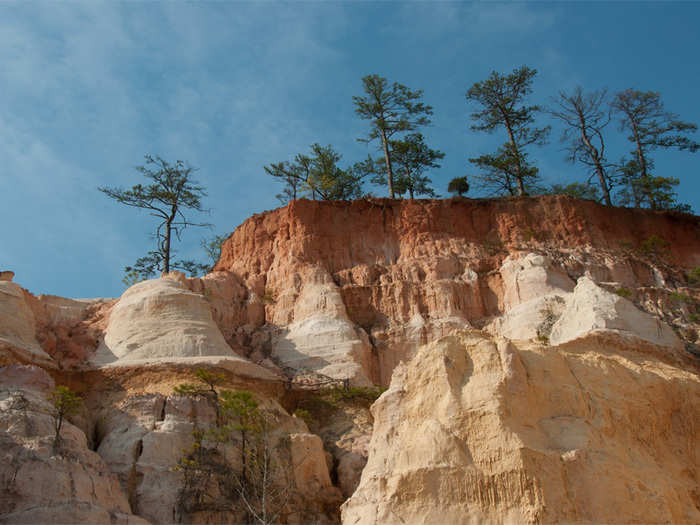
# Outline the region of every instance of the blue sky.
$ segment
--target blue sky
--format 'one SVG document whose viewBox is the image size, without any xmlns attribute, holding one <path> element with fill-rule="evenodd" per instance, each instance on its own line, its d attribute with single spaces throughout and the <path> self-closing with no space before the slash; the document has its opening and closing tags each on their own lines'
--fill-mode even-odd
<svg viewBox="0 0 700 525">
<path fill-rule="evenodd" d="M 448 180 L 473 171 L 466 159 L 494 150 L 505 138 L 470 132 L 465 90 L 494 70 L 505 73 L 524 64 L 537 69 L 532 102 L 546 104 L 559 90 L 608 88 L 612 93 L 629 87 L 660 92 L 667 108 L 690 122 L 700 123 L 698 50 L 700 46 L 700 2 L 619 3 L 293 2 L 288 3 L 194 2 L 22 2 L 0 2 L 0 221 L 0 269 L 13 269 L 16 281 L 33 292 L 75 297 L 118 296 L 123 290 L 123 268 L 151 249 L 154 222 L 147 214 L 114 203 L 96 190 L 97 186 L 130 186 L 141 181 L 135 169 L 147 152 L 172 161 L 180 158 L 199 168 L 197 179 L 210 193 L 203 204 L 212 211 L 202 219 L 214 224 L 214 231 L 188 229 L 178 247 L 180 257 L 204 259 L 199 243 L 203 236 L 231 231 L 252 214 L 277 207 L 280 185 L 264 173 L 263 165 L 291 158 L 314 142 L 332 145 L 344 155 L 342 166 L 364 158 L 372 149 L 355 141 L 367 132 L 367 124 L 355 116 L 351 96 L 362 95 L 361 77 L 375 73 L 424 92 L 424 101 L 434 107 L 433 125 L 423 130 L 428 144 L 446 153 L 442 168 L 431 173 L 436 189 L 444 195 Z M 680 199 L 700 211 L 700 153 L 656 153 L 657 173 L 680 178 Z M 584 181 L 583 168 L 566 163 L 558 139 L 560 128 L 543 115 L 538 122 L 555 126 L 549 145 L 531 151 L 546 183 Z M 631 149 L 612 125 L 608 137 L 610 158 L 616 160 Z M 384 189 L 367 186 L 379 196 Z"/>
</svg>

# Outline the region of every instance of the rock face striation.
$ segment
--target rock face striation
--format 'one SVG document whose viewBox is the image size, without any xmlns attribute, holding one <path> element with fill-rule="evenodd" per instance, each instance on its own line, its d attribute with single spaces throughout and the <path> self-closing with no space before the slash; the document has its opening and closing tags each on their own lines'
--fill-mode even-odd
<svg viewBox="0 0 700 525">
<path fill-rule="evenodd" d="M 274 465 L 288 465 L 273 487 L 284 503 L 274 519 L 284 523 L 338 523 L 350 524 L 403 523 L 700 522 L 700 383 L 699 316 L 700 218 L 688 215 L 603 207 L 591 202 L 554 196 L 517 199 L 315 202 L 303 200 L 250 218 L 227 239 L 214 272 L 197 279 L 175 273 L 131 286 L 119 299 L 74 300 L 28 293 L 4 271 L 0 279 L 0 436 L 7 459 L 0 466 L 0 522 L 237 523 L 252 517 L 230 473 L 243 472 L 240 429 L 232 431 L 230 444 L 201 449 L 219 462 L 203 477 L 201 465 L 176 469 L 184 453 L 224 422 L 210 392 L 247 390 L 274 423 L 268 434 Z M 46 397 L 60 384 L 81 394 L 83 407 L 65 423 L 61 448 L 52 447 L 52 407 Z M 217 376 L 215 389 L 190 396 L 175 392 L 176 386 L 194 382 L 197 370 Z M 388 388 L 368 411 L 374 384 Z"/>
</svg>

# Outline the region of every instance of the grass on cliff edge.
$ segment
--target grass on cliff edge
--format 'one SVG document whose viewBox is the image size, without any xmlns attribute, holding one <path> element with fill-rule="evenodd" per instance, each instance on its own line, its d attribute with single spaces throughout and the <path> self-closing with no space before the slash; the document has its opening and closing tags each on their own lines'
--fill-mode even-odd
<svg viewBox="0 0 700 525">
<path fill-rule="evenodd" d="M 367 409 L 387 389 L 378 386 L 366 387 L 353 387 L 345 388 L 340 386 L 333 387 L 311 392 L 299 401 L 293 415 L 304 420 L 310 428 L 325 421 L 343 406 L 361 406 Z"/>
</svg>

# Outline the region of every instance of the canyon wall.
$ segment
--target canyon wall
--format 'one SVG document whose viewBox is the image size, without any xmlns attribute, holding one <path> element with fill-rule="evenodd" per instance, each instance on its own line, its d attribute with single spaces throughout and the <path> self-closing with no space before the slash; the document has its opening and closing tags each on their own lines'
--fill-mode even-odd
<svg viewBox="0 0 700 525">
<path fill-rule="evenodd" d="M 698 331 L 700 327 L 700 218 L 688 215 L 606 207 L 561 196 L 513 199 L 361 200 L 350 202 L 295 201 L 283 208 L 251 217 L 231 234 L 212 273 L 196 279 L 175 273 L 131 286 L 119 299 L 76 300 L 30 294 L 5 271 L 0 279 L 0 426 L 7 460 L 0 469 L 0 523 L 71 521 L 237 523 L 252 516 L 221 473 L 210 475 L 194 506 L 183 504 L 190 472 L 177 467 L 185 450 L 193 450 L 198 430 L 218 428 L 220 415 L 206 395 L 190 396 L 174 391 L 179 384 L 196 382 L 195 372 L 205 370 L 220 377 L 217 390 L 249 391 L 275 424 L 270 436 L 276 463 L 288 465 L 284 504 L 275 520 L 286 523 L 338 523 L 348 523 L 695 522 L 700 521 L 699 463 L 700 393 Z M 65 424 L 61 450 L 52 445 L 52 408 L 46 397 L 58 385 L 67 385 L 82 396 L 83 408 Z M 215 452 L 241 470 L 235 450 L 217 447 Z M 379 391 L 373 385 L 389 389 L 368 409 Z"/>
</svg>

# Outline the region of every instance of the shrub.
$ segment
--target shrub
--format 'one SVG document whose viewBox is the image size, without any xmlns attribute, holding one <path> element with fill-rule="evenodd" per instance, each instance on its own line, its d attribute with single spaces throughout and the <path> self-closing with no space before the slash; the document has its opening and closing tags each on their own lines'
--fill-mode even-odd
<svg viewBox="0 0 700 525">
<path fill-rule="evenodd" d="M 682 293 L 676 292 L 672 292 L 669 297 L 673 300 L 679 302 L 685 303 L 691 305 L 695 303 L 696 302 L 694 298 L 688 295 Z"/>
<path fill-rule="evenodd" d="M 700 285 L 700 267 L 696 267 L 688 272 L 688 282 L 692 285 Z"/>
<path fill-rule="evenodd" d="M 57 449 L 60 445 L 61 440 L 60 433 L 64 419 L 76 413 L 82 405 L 82 399 L 74 392 L 67 387 L 62 385 L 51 391 L 47 398 L 53 406 L 52 415 L 54 419 L 54 425 L 55 433 L 53 443 L 54 449 Z"/>
<path fill-rule="evenodd" d="M 661 238 L 656 235 L 652 235 L 640 244 L 640 250 L 644 255 L 651 256 L 662 256 L 664 252 L 669 247 L 668 242 Z"/>
<path fill-rule="evenodd" d="M 298 408 L 294 411 L 293 415 L 298 418 L 303 420 L 306 423 L 307 427 L 311 427 L 315 422 L 315 420 L 312 415 L 309 411 L 301 408 Z"/>
<path fill-rule="evenodd" d="M 633 290 L 624 287 L 620 287 L 615 290 L 615 293 L 619 296 L 629 299 L 631 298 L 633 294 Z"/>
<path fill-rule="evenodd" d="M 206 395 L 216 403 L 217 421 L 215 426 L 205 430 L 197 428 L 193 431 L 193 446 L 184 450 L 173 470 L 183 473 L 183 485 L 178 495 L 178 508 L 180 515 L 204 510 L 226 512 L 245 511 L 248 523 L 275 524 L 287 504 L 293 484 L 292 467 L 289 455 L 289 437 L 279 438 L 276 447 L 271 437 L 276 419 L 273 413 L 261 408 L 253 393 L 246 391 L 217 391 L 217 386 L 222 381 L 221 376 L 200 369 L 195 372 L 195 376 L 210 388 L 204 389 L 196 385 L 180 385 L 175 392 L 187 395 Z M 222 448 L 234 446 L 239 454 L 239 465 L 232 464 Z"/>
<path fill-rule="evenodd" d="M 264 294 L 262 298 L 262 301 L 267 304 L 272 304 L 276 303 L 276 296 L 274 291 L 266 288 Z"/>
<path fill-rule="evenodd" d="M 341 387 L 335 387 L 329 390 L 327 394 L 333 402 L 352 401 L 362 401 L 372 403 L 378 399 L 378 398 L 386 389 L 376 386 L 370 387 L 351 387 L 347 388 Z"/>
</svg>

